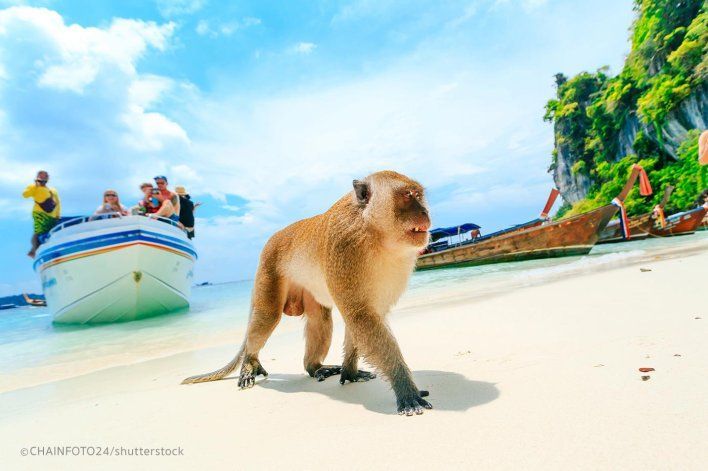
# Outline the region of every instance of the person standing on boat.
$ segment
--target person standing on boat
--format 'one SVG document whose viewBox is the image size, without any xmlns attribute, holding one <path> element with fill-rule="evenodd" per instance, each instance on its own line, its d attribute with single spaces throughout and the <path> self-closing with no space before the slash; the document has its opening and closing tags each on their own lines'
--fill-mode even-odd
<svg viewBox="0 0 708 471">
<path fill-rule="evenodd" d="M 56 189 L 48 187 L 49 175 L 46 171 L 41 170 L 37 173 L 36 178 L 34 183 L 29 185 L 22 194 L 24 198 L 33 198 L 34 202 L 32 213 L 34 230 L 31 242 L 31 249 L 27 255 L 34 258 L 42 236 L 48 233 L 57 223 L 60 217 L 61 210 L 59 197 Z"/>
<path fill-rule="evenodd" d="M 169 182 L 165 176 L 157 176 L 153 178 L 164 199 L 169 199 L 178 215 L 180 212 L 180 200 L 178 195 L 170 191 L 167 186 Z"/>
<path fill-rule="evenodd" d="M 179 222 L 183 225 L 189 239 L 195 238 L 195 232 L 194 228 L 195 224 L 194 212 L 197 207 L 201 205 L 201 203 L 194 203 L 191 201 L 191 197 L 183 186 L 176 186 L 174 192 L 178 195 L 180 204 L 179 217 Z"/>
</svg>

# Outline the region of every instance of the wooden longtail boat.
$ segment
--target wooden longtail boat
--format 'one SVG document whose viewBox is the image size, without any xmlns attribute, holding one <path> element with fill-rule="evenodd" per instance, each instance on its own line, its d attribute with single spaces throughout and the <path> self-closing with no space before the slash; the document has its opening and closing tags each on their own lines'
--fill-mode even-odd
<svg viewBox="0 0 708 471">
<path fill-rule="evenodd" d="M 640 240 L 646 239 L 649 235 L 649 233 L 655 222 L 653 213 L 648 213 L 638 216 L 629 219 L 630 235 L 629 239 L 624 237 L 622 231 L 619 221 L 611 221 L 602 232 L 597 244 L 601 244 Z"/>
<path fill-rule="evenodd" d="M 667 237 L 681 235 L 686 235 L 694 233 L 702 223 L 707 213 L 705 205 L 694 209 L 673 215 L 668 217 L 666 227 L 662 228 L 657 225 L 653 226 L 650 232 L 650 237 Z"/>
<path fill-rule="evenodd" d="M 469 266 L 494 263 L 587 254 L 596 242 L 600 233 L 619 209 L 615 204 L 609 204 L 593 210 L 567 219 L 517 230 L 513 228 L 473 240 L 436 252 L 423 254 L 418 259 L 415 269 L 422 270 L 435 268 Z M 625 186 L 617 198 L 622 203 L 642 171 L 641 167 L 635 166 Z"/>
<path fill-rule="evenodd" d="M 611 221 L 601 233 L 597 244 L 613 243 L 646 239 L 654 225 L 658 223 L 658 210 L 662 211 L 666 204 L 674 188 L 673 186 L 667 186 L 661 201 L 652 212 L 629 218 L 630 237 L 625 239 L 619 220 Z"/>
</svg>

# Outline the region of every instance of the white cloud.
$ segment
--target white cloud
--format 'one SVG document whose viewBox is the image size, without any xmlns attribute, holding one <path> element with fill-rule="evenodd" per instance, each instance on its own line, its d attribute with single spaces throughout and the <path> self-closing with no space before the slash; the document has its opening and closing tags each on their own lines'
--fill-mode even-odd
<svg viewBox="0 0 708 471">
<path fill-rule="evenodd" d="M 299 42 L 293 46 L 290 50 L 294 53 L 303 54 L 310 54 L 317 47 L 316 44 L 309 42 Z"/>
<path fill-rule="evenodd" d="M 221 36 L 231 36 L 236 32 L 251 27 L 262 24 L 260 18 L 250 17 L 246 17 L 239 20 L 226 22 L 218 22 L 214 23 L 207 20 L 200 20 L 195 28 L 196 33 L 202 36 L 208 36 L 214 38 Z"/>
<path fill-rule="evenodd" d="M 34 69 L 39 75 L 38 82 L 40 86 L 79 93 L 96 80 L 99 73 L 117 71 L 129 75 L 135 75 L 134 63 L 140 59 L 149 46 L 160 50 L 164 49 L 174 29 L 174 23 L 159 26 L 154 23 L 134 20 L 115 19 L 107 29 L 90 27 L 84 28 L 77 25 L 66 25 L 59 14 L 51 10 L 26 7 L 13 7 L 0 12 L 0 35 L 18 42 L 28 42 L 38 55 Z M 5 55 L 13 55 L 9 48 L 5 48 Z M 4 76 L 8 74 L 5 64 Z"/>
<path fill-rule="evenodd" d="M 195 31 L 200 35 L 204 35 L 208 34 L 212 31 L 211 30 L 209 26 L 209 22 L 206 20 L 200 20 L 197 24 Z"/>
<path fill-rule="evenodd" d="M 156 0 L 158 9 L 163 16 L 169 18 L 185 15 L 193 14 L 200 10 L 207 4 L 207 0 Z"/>
</svg>

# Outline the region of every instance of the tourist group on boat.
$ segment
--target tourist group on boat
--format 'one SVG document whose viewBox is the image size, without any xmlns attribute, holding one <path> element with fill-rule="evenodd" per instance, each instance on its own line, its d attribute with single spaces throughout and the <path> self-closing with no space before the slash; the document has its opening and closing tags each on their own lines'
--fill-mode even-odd
<svg viewBox="0 0 708 471">
<path fill-rule="evenodd" d="M 143 197 L 133 206 L 129 208 L 122 204 L 117 191 L 112 189 L 105 190 L 103 194 L 103 200 L 94 213 L 97 217 L 116 217 L 134 215 L 139 215 L 171 221 L 185 232 L 189 239 L 195 238 L 195 222 L 194 213 L 196 208 L 202 204 L 191 201 L 191 197 L 183 186 L 176 186 L 173 192 L 168 187 L 168 180 L 164 175 L 154 176 L 154 184 L 149 182 L 142 183 L 139 187 Z M 69 218 L 61 218 L 61 205 L 59 195 L 55 188 L 48 186 L 49 180 L 49 175 L 47 171 L 41 170 L 36 174 L 35 183 L 29 184 L 23 193 L 23 198 L 32 198 L 34 202 L 32 213 L 34 230 L 31 241 L 31 248 L 28 255 L 34 259 L 38 247 L 45 241 L 48 234 L 58 223 Z"/>
</svg>

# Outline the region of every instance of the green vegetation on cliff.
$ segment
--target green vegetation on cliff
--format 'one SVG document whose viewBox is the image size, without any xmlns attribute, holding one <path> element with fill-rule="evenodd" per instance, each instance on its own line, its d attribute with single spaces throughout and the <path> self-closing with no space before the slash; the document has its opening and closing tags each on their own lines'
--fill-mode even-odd
<svg viewBox="0 0 708 471">
<path fill-rule="evenodd" d="M 620 74 L 614 77 L 609 77 L 605 67 L 593 73 L 583 72 L 569 79 L 560 73 L 556 75 L 557 97 L 547 103 L 544 119 L 554 123 L 556 145 L 550 170 L 556 170 L 559 148 L 564 149 L 564 157 L 572 174 L 584 174 L 591 182 L 585 199 L 563 207 L 557 216 L 577 214 L 608 203 L 621 190 L 633 163 L 639 163 L 647 170 L 655 192 L 651 198 L 641 197 L 635 188 L 626 201 L 629 214 L 647 213 L 661 198 L 663 188 L 670 184 L 676 188 L 667 208 L 671 211 L 690 208 L 699 192 L 708 185 L 708 168 L 700 168 L 697 162 L 697 146 L 698 130 L 689 132 L 677 150 L 669 153 L 664 145 L 664 130 L 672 113 L 693 93 L 702 93 L 708 82 L 708 13 L 705 0 L 636 0 L 635 10 L 639 13 L 632 27 L 632 49 Z"/>
</svg>

